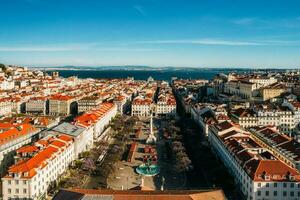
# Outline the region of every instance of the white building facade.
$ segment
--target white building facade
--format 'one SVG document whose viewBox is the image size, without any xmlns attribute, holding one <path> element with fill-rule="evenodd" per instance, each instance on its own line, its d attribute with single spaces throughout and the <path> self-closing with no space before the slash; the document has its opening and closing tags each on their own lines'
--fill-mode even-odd
<svg viewBox="0 0 300 200">
<path fill-rule="evenodd" d="M 292 200 L 300 198 L 300 175 L 298 171 L 277 158 L 267 149 L 261 146 L 252 138 L 251 134 L 240 129 L 229 122 L 222 122 L 222 123 L 210 126 L 208 137 L 211 147 L 216 154 L 222 161 L 234 178 L 236 184 L 247 200 L 261 200 L 265 199 L 280 200 Z"/>
<path fill-rule="evenodd" d="M 74 159 L 74 145 L 71 137 L 63 136 L 59 136 L 55 138 L 49 138 L 46 145 L 42 145 L 38 142 L 32 147 L 36 152 L 29 150 L 31 148 L 26 149 L 27 147 L 21 148 L 17 155 L 20 157 L 20 160 L 14 165 L 10 167 L 6 176 L 2 178 L 2 182 L 3 200 L 16 199 L 42 199 L 46 197 L 47 190 L 50 184 L 58 180 L 61 174 L 66 170 L 68 166 Z M 28 159 L 28 154 L 33 154 L 33 156 Z"/>
</svg>

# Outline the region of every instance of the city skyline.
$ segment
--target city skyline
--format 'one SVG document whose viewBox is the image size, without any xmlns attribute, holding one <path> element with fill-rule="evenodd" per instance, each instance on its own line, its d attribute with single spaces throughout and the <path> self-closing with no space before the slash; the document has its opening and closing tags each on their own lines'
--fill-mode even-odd
<svg viewBox="0 0 300 200">
<path fill-rule="evenodd" d="M 283 1 L 191 1 L 187 2 L 179 0 L 173 1 L 144 0 L 108 1 L 63 1 L 19 0 L 7 1 L 3 0 L 1 4 L 2 10 L 0 14 L 0 59 L 2 63 L 32 66 L 56 66 L 73 65 L 94 66 L 117 65 L 146 65 L 153 66 L 226 67 L 299 68 L 300 36 L 300 2 L 291 0 L 287 3 Z"/>
</svg>

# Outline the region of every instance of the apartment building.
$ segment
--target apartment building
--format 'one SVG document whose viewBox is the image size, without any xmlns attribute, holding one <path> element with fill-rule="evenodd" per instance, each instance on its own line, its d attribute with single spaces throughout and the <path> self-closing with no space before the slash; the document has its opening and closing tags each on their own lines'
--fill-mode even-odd
<svg viewBox="0 0 300 200">
<path fill-rule="evenodd" d="M 14 89 L 15 85 L 15 82 L 13 80 L 5 79 L 7 80 L 0 81 L 0 89 L 3 90 L 10 90 Z"/>
<path fill-rule="evenodd" d="M 23 99 L 19 97 L 13 97 L 9 99 L 11 100 L 10 101 L 12 106 L 12 111 L 14 114 L 18 114 L 24 112 L 25 104 L 25 99 Z"/>
<path fill-rule="evenodd" d="M 92 110 L 92 109 L 97 107 L 102 101 L 101 97 L 99 96 L 86 96 L 88 97 L 84 97 L 78 101 L 78 113 L 80 113 Z"/>
<path fill-rule="evenodd" d="M 0 174 L 4 174 L 3 173 L 6 168 L 10 163 L 15 150 L 26 144 L 30 143 L 40 130 L 36 128 L 30 124 L 26 123 L 17 124 L 5 123 L 0 123 L 0 162 L 1 166 L 0 170 Z"/>
<path fill-rule="evenodd" d="M 258 121 L 258 125 L 267 126 L 267 125 L 271 125 L 275 126 L 282 132 L 286 134 L 291 135 L 295 127 L 294 118 L 293 112 L 288 108 L 289 107 L 273 104 L 264 104 L 262 105 L 258 105 L 254 108 L 257 112 Z"/>
<path fill-rule="evenodd" d="M 114 104 L 116 104 L 118 112 L 119 112 L 122 116 L 123 114 L 128 108 L 130 104 L 130 101 L 128 97 L 126 98 L 127 97 L 123 95 L 119 95 L 115 97 L 113 101 Z"/>
<path fill-rule="evenodd" d="M 19 89 L 24 88 L 27 86 L 28 86 L 29 81 L 27 80 L 21 79 L 23 78 L 19 78 L 14 80 L 15 84 L 14 82 L 15 86 L 14 87 Z"/>
<path fill-rule="evenodd" d="M 34 97 L 32 98 L 26 102 L 25 107 L 26 113 L 31 114 L 39 114 L 46 115 L 44 114 L 48 113 L 47 106 L 47 101 L 48 101 L 47 97 Z"/>
<path fill-rule="evenodd" d="M 255 83 L 262 87 L 265 87 L 271 85 L 275 83 L 277 83 L 277 79 L 273 77 L 261 76 L 252 76 L 254 77 L 250 77 L 248 81 L 252 83 Z"/>
<path fill-rule="evenodd" d="M 177 98 L 179 100 L 179 104 L 183 107 L 186 114 L 190 114 L 192 106 L 199 101 L 199 94 L 203 93 L 204 90 L 206 90 L 206 85 L 210 82 L 207 80 L 198 79 L 196 80 L 174 80 L 172 84 L 172 88 L 174 92 L 174 94 Z"/>
<path fill-rule="evenodd" d="M 294 140 L 293 138 L 281 133 L 281 132 L 271 127 L 257 126 L 258 127 L 253 127 L 248 129 L 251 133 L 253 140 L 254 140 L 259 144 L 270 151 L 273 155 L 275 157 L 291 167 L 296 169 L 300 172 L 300 143 Z"/>
<path fill-rule="evenodd" d="M 157 101 L 156 106 L 156 114 L 159 115 L 176 115 L 176 101 L 174 96 L 172 95 L 174 94 L 160 94 Z"/>
<path fill-rule="evenodd" d="M 239 96 L 242 98 L 243 98 L 247 99 L 255 96 L 258 95 L 258 90 L 257 90 L 259 86 L 255 83 L 244 80 L 233 80 L 225 83 L 224 92 L 230 94 Z"/>
<path fill-rule="evenodd" d="M 260 94 L 262 97 L 263 101 L 266 101 L 279 96 L 284 93 L 288 91 L 287 89 L 288 89 L 284 84 L 278 83 L 274 83 L 274 84 L 261 88 L 260 89 Z"/>
<path fill-rule="evenodd" d="M 283 106 L 285 106 L 289 108 L 292 112 L 294 117 L 294 125 L 295 127 L 294 132 L 297 133 L 298 137 L 300 134 L 299 130 L 300 126 L 300 102 L 299 102 L 296 100 L 289 101 L 285 100 L 283 104 Z"/>
<path fill-rule="evenodd" d="M 230 115 L 233 121 L 239 124 L 241 127 L 246 128 L 256 126 L 258 125 L 258 119 L 257 115 L 252 109 L 246 108 L 240 108 L 236 109 L 233 109 L 230 113 Z"/>
<path fill-rule="evenodd" d="M 49 186 L 59 180 L 60 176 L 74 159 L 74 145 L 71 137 L 64 135 L 58 135 L 60 136 L 44 138 L 30 146 L 26 146 L 22 147 L 17 150 L 16 163 L 9 168 L 7 175 L 2 178 L 2 182 L 3 200 L 16 199 L 44 199 L 46 195 Z"/>
<path fill-rule="evenodd" d="M 194 121 L 202 130 L 203 135 L 207 137 L 208 135 L 208 129 L 210 125 L 227 120 L 229 120 L 226 109 L 225 110 L 224 104 L 219 105 L 215 104 L 205 103 L 198 103 L 194 105 L 193 105 L 191 109 L 191 117 Z"/>
<path fill-rule="evenodd" d="M 49 114 L 52 115 L 61 116 L 59 115 L 65 116 L 70 114 L 73 112 L 75 112 L 76 107 L 75 102 L 75 98 L 74 98 L 71 96 L 66 95 L 62 95 L 58 94 L 59 95 L 54 95 L 49 98 Z"/>
<path fill-rule="evenodd" d="M 64 122 L 53 128 L 49 131 L 48 130 L 48 135 L 59 135 L 63 134 L 73 138 L 74 144 L 74 157 L 78 159 L 79 154 L 86 151 L 90 150 L 92 146 L 94 141 L 93 138 L 93 128 L 91 127 L 85 128 L 81 126 L 70 123 Z"/>
<path fill-rule="evenodd" d="M 139 92 L 138 96 L 137 96 L 132 100 L 131 109 L 131 115 L 134 116 L 144 117 L 148 117 L 153 113 L 155 112 L 155 104 L 154 100 L 157 94 L 157 84 L 156 82 L 152 83 L 152 82 L 144 86 Z"/>
<path fill-rule="evenodd" d="M 199 110 L 199 113 L 198 110 L 194 107 L 193 106 L 191 113 L 191 117 L 202 129 L 203 135 L 207 137 L 208 135 L 208 130 L 209 126 L 215 123 L 217 123 L 217 120 L 216 120 L 212 110 L 208 109 Z"/>
<path fill-rule="evenodd" d="M 209 127 L 208 139 L 214 152 L 222 161 L 234 178 L 235 181 L 240 190 L 247 200 L 261 200 L 265 199 L 280 200 L 291 200 L 300 198 L 300 174 L 298 170 L 283 160 L 279 159 L 275 152 L 270 151 L 270 146 L 262 141 L 257 139 L 254 135 L 246 131 L 242 130 L 237 126 L 227 121 L 213 125 Z M 270 135 L 269 139 L 278 140 Z"/>
<path fill-rule="evenodd" d="M 131 107 L 131 115 L 134 116 L 138 116 L 145 117 L 150 116 L 153 110 L 153 100 L 150 98 L 146 98 L 139 96 L 135 98 L 134 97 Z"/>
<path fill-rule="evenodd" d="M 295 115 L 292 111 L 288 106 L 284 106 L 272 103 L 266 103 L 264 104 L 258 104 L 254 105 L 250 108 L 243 108 L 231 109 L 230 116 L 233 121 L 237 123 L 242 127 L 247 128 L 255 126 L 274 126 L 278 128 L 282 132 L 286 134 L 291 136 L 294 131 L 296 125 L 295 120 Z"/>
<path fill-rule="evenodd" d="M 0 99 L 0 116 L 4 116 L 8 115 L 12 113 L 12 103 L 6 98 L 2 98 L 4 99 Z"/>
<path fill-rule="evenodd" d="M 155 112 L 156 115 L 176 115 L 176 101 L 172 91 L 172 89 L 167 82 L 162 82 L 159 87 L 158 92 L 157 98 L 155 99 L 156 103 L 156 107 Z"/>
<path fill-rule="evenodd" d="M 85 113 L 75 118 L 74 123 L 79 126 L 83 127 L 87 129 L 92 128 L 93 130 L 93 134 L 94 140 L 98 140 L 101 139 L 101 135 L 105 129 L 109 124 L 113 118 L 117 115 L 117 105 L 116 105 L 112 103 L 101 103 L 98 107 L 97 109 L 93 109 L 92 111 Z"/>
</svg>

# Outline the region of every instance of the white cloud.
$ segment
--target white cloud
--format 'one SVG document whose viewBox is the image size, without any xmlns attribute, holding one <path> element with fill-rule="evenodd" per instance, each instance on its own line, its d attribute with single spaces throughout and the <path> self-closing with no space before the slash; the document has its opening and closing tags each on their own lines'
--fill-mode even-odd
<svg viewBox="0 0 300 200">
<path fill-rule="evenodd" d="M 142 41 L 137 43 L 154 44 L 187 44 L 204 45 L 213 45 L 232 46 L 250 46 L 261 45 L 260 43 L 247 41 L 236 41 L 230 40 L 212 39 L 208 39 L 204 38 L 206 39 L 185 40 L 165 40 L 147 41 Z"/>
<path fill-rule="evenodd" d="M 185 39 L 163 40 L 149 40 L 132 42 L 126 43 L 125 47 L 121 42 L 119 45 L 106 43 L 107 44 L 93 43 L 83 43 L 65 44 L 61 44 L 53 45 L 55 44 L 34 46 L 30 45 L 16 46 L 0 46 L 0 52 L 48 52 L 87 51 L 127 52 L 132 52 L 163 51 L 163 49 L 158 47 L 153 48 L 147 45 L 155 44 L 166 45 L 190 45 L 223 46 L 300 46 L 300 40 L 280 40 L 279 38 L 276 40 L 231 40 L 211 38 L 202 38 L 198 39 Z"/>
<path fill-rule="evenodd" d="M 100 51 L 113 51 L 111 52 L 117 51 L 115 52 L 120 51 L 126 51 L 124 52 L 128 51 L 130 52 L 131 51 L 156 51 L 161 49 L 146 48 L 96 48 L 93 50 Z"/>
<path fill-rule="evenodd" d="M 120 52 L 125 51 L 123 52 L 138 51 L 156 51 L 159 49 L 147 48 L 135 48 L 125 47 L 127 48 L 121 47 L 100 47 L 99 45 L 93 44 L 79 44 L 75 45 L 67 45 L 53 46 L 55 45 L 47 46 L 0 46 L 0 52 L 53 52 L 74 51 L 86 51 L 90 50 L 95 51 L 103 51 L 116 52 Z"/>
<path fill-rule="evenodd" d="M 171 44 L 177 45 L 175 44 L 190 45 L 202 45 L 223 46 L 298 46 L 300 45 L 300 41 L 296 40 L 247 40 L 249 41 L 241 40 L 232 40 L 216 39 L 205 38 L 201 39 L 197 39 L 189 40 L 191 39 L 185 40 L 164 40 L 144 41 L 140 41 L 136 43 L 147 44 Z"/>
<path fill-rule="evenodd" d="M 74 51 L 87 50 L 97 45 L 97 43 L 67 43 L 65 44 L 55 44 L 43 45 L 45 44 L 37 45 L 26 45 L 26 44 L 18 46 L 14 45 L 12 45 L 0 46 L 0 51 L 3 52 L 50 52 L 69 51 Z"/>
<path fill-rule="evenodd" d="M 81 50 L 77 48 L 61 47 L 0 47 L 0 51 L 3 52 L 49 52 L 66 51 L 70 51 Z"/>
<path fill-rule="evenodd" d="M 243 18 L 238 18 L 230 20 L 228 21 L 231 23 L 236 25 L 245 26 L 249 26 L 257 28 L 271 29 L 276 28 L 299 28 L 300 26 L 300 17 L 292 18 L 285 18 L 269 19 L 265 19 L 257 17 L 245 17 Z"/>
</svg>

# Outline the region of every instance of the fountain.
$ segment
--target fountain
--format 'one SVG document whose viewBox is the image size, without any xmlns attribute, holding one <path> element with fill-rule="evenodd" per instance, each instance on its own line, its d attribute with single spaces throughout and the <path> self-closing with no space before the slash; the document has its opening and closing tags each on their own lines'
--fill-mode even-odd
<svg viewBox="0 0 300 200">
<path fill-rule="evenodd" d="M 152 156 L 153 157 L 147 156 L 149 157 L 145 157 L 144 162 L 144 163 L 137 167 L 136 170 L 137 173 L 145 176 L 154 176 L 160 173 L 160 169 L 159 166 L 153 163 L 154 157 Z"/>
<path fill-rule="evenodd" d="M 144 155 L 143 162 L 145 162 L 136 168 L 136 172 L 141 175 L 148 176 L 154 176 L 160 173 L 160 169 L 158 165 L 156 164 L 157 158 L 158 157 L 154 154 L 145 156 Z M 153 115 L 151 111 L 150 120 L 150 134 L 149 134 L 147 139 L 146 140 L 146 144 L 155 144 L 157 139 L 156 138 L 153 132 Z"/>
</svg>

